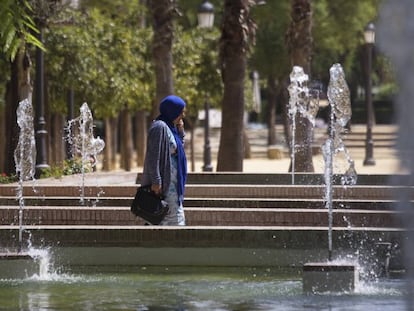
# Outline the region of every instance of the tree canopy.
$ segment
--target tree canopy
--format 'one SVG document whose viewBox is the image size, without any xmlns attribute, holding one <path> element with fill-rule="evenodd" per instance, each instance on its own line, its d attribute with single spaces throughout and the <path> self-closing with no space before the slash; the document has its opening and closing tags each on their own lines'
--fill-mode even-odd
<svg viewBox="0 0 414 311">
<path fill-rule="evenodd" d="M 101 117 L 114 115 L 125 105 L 132 109 L 149 109 L 153 98 L 154 86 L 153 69 L 150 56 L 150 45 L 152 33 L 150 27 L 142 28 L 138 26 L 141 18 L 147 14 L 146 9 L 138 0 L 125 2 L 120 0 L 108 1 L 80 0 L 80 10 L 66 10 L 62 13 L 67 15 L 54 20 L 65 20 L 71 23 L 52 23 L 46 30 L 45 38 L 47 73 L 50 102 L 57 111 L 65 111 L 65 93 L 68 88 L 74 89 L 83 100 L 91 103 L 96 114 Z M 375 18 L 380 0 L 365 0 L 354 3 L 344 0 L 335 1 L 315 0 L 313 4 L 313 33 L 314 39 L 312 63 L 312 78 L 327 82 L 329 66 L 339 61 L 351 78 L 351 71 L 358 70 L 358 48 L 362 42 L 362 32 L 366 23 Z M 200 1 L 179 1 L 178 8 L 182 15 L 177 20 L 177 34 L 174 44 L 174 71 L 175 87 L 189 102 L 201 105 L 199 98 L 209 95 L 214 106 L 219 104 L 222 90 L 217 59 L 218 26 L 211 32 L 201 31 L 196 26 L 196 11 Z M 253 69 L 258 70 L 262 78 L 270 74 L 276 77 L 285 77 L 290 71 L 285 42 L 285 35 L 289 20 L 289 0 L 269 0 L 265 5 L 256 7 L 252 12 L 258 25 L 255 46 L 249 58 L 249 72 Z M 40 45 L 33 33 L 35 26 L 29 1 L 5 0 L 0 7 L 0 41 L 3 54 L 12 57 L 23 40 L 36 45 Z M 212 1 L 216 8 L 215 25 L 221 24 L 222 4 L 217 1 Z"/>
</svg>

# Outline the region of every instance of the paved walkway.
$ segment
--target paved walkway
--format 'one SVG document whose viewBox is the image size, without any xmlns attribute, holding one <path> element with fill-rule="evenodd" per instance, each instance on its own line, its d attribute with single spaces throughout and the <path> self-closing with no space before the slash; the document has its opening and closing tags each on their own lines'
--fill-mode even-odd
<svg viewBox="0 0 414 311">
<path fill-rule="evenodd" d="M 377 147 L 374 140 L 374 157 L 376 164 L 372 166 L 364 166 L 363 161 L 365 156 L 364 141 L 363 143 L 365 127 L 357 124 L 354 128 L 354 136 L 358 137 L 349 143 L 358 145 L 350 148 L 349 149 L 350 154 L 355 163 L 355 167 L 358 174 L 392 174 L 402 172 L 399 167 L 399 161 L 395 151 L 392 147 L 384 146 L 383 140 L 377 140 Z M 263 150 L 266 150 L 266 130 L 251 129 L 248 133 L 251 140 L 254 141 L 253 151 L 253 155 L 251 159 L 244 159 L 243 164 L 243 172 L 248 173 L 288 173 L 290 163 L 291 159 L 287 156 L 281 159 L 266 159 Z M 137 173 L 142 171 L 142 167 L 135 167 L 129 172 L 122 170 L 117 170 L 109 172 L 98 172 L 86 174 L 84 180 L 81 175 L 67 176 L 57 179 L 53 178 L 37 180 L 37 184 L 70 185 L 74 185 L 83 183 L 86 185 L 118 185 L 120 184 L 131 185 L 135 184 L 135 180 Z M 196 160 L 194 164 L 195 169 L 194 172 L 202 172 L 203 160 L 202 162 L 203 138 L 202 128 L 198 128 L 195 133 L 195 155 Z M 395 126 L 375 126 L 373 130 L 376 137 L 380 137 L 385 134 L 389 136 L 397 135 Z M 334 173 L 344 173 L 348 166 L 344 158 L 343 154 L 337 154 L 334 159 Z M 216 166 L 216 157 L 218 146 L 219 132 L 213 130 L 211 136 L 212 160 L 212 164 L 214 171 Z M 317 154 L 313 158 L 315 173 L 323 173 L 325 165 L 321 154 Z M 189 154 L 189 172 L 192 172 Z M 325 142 L 322 136 L 320 143 Z"/>
</svg>

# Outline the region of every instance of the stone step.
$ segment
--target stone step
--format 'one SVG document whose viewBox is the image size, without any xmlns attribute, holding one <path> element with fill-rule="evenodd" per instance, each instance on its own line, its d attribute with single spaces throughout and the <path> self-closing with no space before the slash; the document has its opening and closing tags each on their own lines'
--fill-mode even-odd
<svg viewBox="0 0 414 311">
<path fill-rule="evenodd" d="M 241 208 L 185 207 L 187 225 L 194 226 L 328 226 L 328 209 L 279 208 L 275 209 L 269 208 Z M 23 225 L 93 225 L 126 226 L 145 224 L 142 220 L 131 213 L 129 207 L 64 207 L 42 206 L 38 207 L 28 206 L 23 209 Z M 334 226 L 347 227 L 383 227 L 396 228 L 401 226 L 399 219 L 400 212 L 380 210 L 364 210 L 334 209 L 332 213 Z M 0 225 L 19 224 L 19 207 L 9 207 L 0 207 Z"/>
<path fill-rule="evenodd" d="M 268 199 L 262 198 L 258 199 L 256 198 L 252 199 L 246 198 L 211 198 L 207 199 L 203 198 L 187 198 L 184 203 L 186 207 L 210 207 L 243 208 L 285 208 L 319 209 L 326 209 L 326 203 L 324 199 L 306 199 L 306 200 L 291 198 L 282 198 Z M 352 209 L 355 210 L 359 209 L 376 210 L 394 210 L 398 201 L 392 200 L 344 200 L 341 199 L 337 200 L 332 200 L 332 208 Z"/>
<path fill-rule="evenodd" d="M 373 127 L 372 136 L 374 144 L 374 149 L 383 153 L 389 154 L 395 148 L 398 135 L 398 127 L 394 125 L 377 125 Z M 268 145 L 268 132 L 267 128 L 250 128 L 248 126 L 246 131 L 251 149 L 251 158 L 266 158 Z M 367 128 L 365 124 L 354 124 L 349 132 L 345 133 L 342 137 L 345 145 L 351 154 L 365 149 L 366 132 Z M 203 128 L 196 128 L 195 133 L 195 146 L 194 144 L 195 157 L 198 161 L 203 158 L 204 134 Z M 220 133 L 220 129 L 211 129 L 210 134 L 210 144 L 212 156 L 217 157 Z M 325 142 L 328 136 L 327 128 L 314 128 L 314 144 L 317 149 Z M 275 125 L 276 130 L 277 144 L 281 146 L 284 150 L 284 155 L 288 157 L 288 145 L 285 140 L 283 126 Z"/>
<path fill-rule="evenodd" d="M 286 198 L 309 199 L 319 199 L 325 197 L 326 185 L 231 185 L 219 184 L 199 185 L 189 184 L 186 188 L 186 197 L 219 198 Z M 386 186 L 333 186 L 333 199 L 346 199 L 350 200 L 354 199 L 377 200 L 391 200 L 395 199 L 397 192 L 403 189 L 408 196 L 413 200 L 414 198 L 414 187 L 405 188 Z M 85 197 L 134 197 L 136 190 L 136 186 L 112 186 L 106 185 L 101 187 L 91 186 L 84 187 L 84 193 Z M 36 187 L 35 191 L 32 187 L 24 187 L 23 192 L 24 196 L 32 196 L 47 197 L 52 196 L 65 197 L 69 196 L 74 197 L 80 197 L 79 187 L 61 186 L 44 186 Z M 0 196 L 16 196 L 16 191 L 15 186 L 2 186 L 0 189 Z"/>
<path fill-rule="evenodd" d="M 315 199 L 276 198 L 215 198 L 187 197 L 184 203 L 185 207 L 205 207 L 228 208 L 287 208 L 326 209 L 326 203 L 323 198 Z M 132 197 L 86 197 L 82 203 L 79 198 L 71 197 L 47 197 L 43 198 L 35 197 L 24 197 L 24 206 L 38 206 L 45 207 L 49 206 L 60 207 L 70 207 L 75 206 L 92 208 L 97 207 L 103 208 L 116 206 L 119 207 L 128 207 L 131 205 Z M 380 210 L 395 210 L 398 200 L 372 200 L 356 199 L 352 200 L 346 199 L 338 199 L 332 201 L 332 208 L 355 209 Z M 16 197 L 0 197 L 0 206 L 6 207 L 11 206 L 20 206 Z"/>
<path fill-rule="evenodd" d="M 326 185 L 317 185 L 313 186 L 305 185 L 301 186 L 291 185 L 219 185 L 190 185 L 186 187 L 186 197 L 223 198 L 285 198 L 308 199 L 319 199 L 325 197 Z M 396 195 L 397 187 L 383 186 L 349 186 L 345 187 L 339 186 L 333 186 L 333 198 L 338 200 L 343 199 L 352 199 L 379 200 L 390 200 L 395 199 Z M 414 200 L 414 189 L 410 188 L 406 190 L 408 195 Z"/>
<path fill-rule="evenodd" d="M 26 226 L 23 235 L 23 241 L 31 241 L 32 247 L 79 247 L 84 248 L 88 251 L 88 247 L 124 247 L 177 248 L 181 247 L 186 248 L 192 247 L 201 248 L 222 248 L 226 247 L 237 248 L 259 248 L 286 250 L 303 250 L 309 254 L 309 250 L 316 249 L 318 253 L 323 249 L 327 250 L 328 230 L 326 226 L 309 227 L 305 226 L 292 227 L 286 226 L 269 226 L 265 227 L 249 226 L 145 226 L 138 225 L 132 226 L 96 226 L 74 225 L 65 226 L 57 225 L 38 225 L 34 226 Z M 403 229 L 378 227 L 374 228 L 358 227 L 345 227 L 333 226 L 332 231 L 333 248 L 337 250 L 352 249 L 352 250 L 361 249 L 361 243 L 365 248 L 370 244 L 374 245 L 380 241 L 392 241 L 398 244 L 402 242 L 406 233 Z M 19 242 L 17 238 L 20 227 L 8 225 L 0 227 L 0 240 L 5 248 L 17 248 Z"/>
<path fill-rule="evenodd" d="M 263 184 L 270 185 L 290 185 L 292 182 L 292 173 L 286 173 L 271 174 L 255 173 L 229 172 L 203 172 L 201 173 L 189 173 L 187 179 L 187 184 L 252 184 L 259 185 Z M 374 186 L 379 185 L 403 184 L 408 181 L 410 176 L 406 174 L 359 174 L 357 180 L 357 185 L 370 185 Z M 295 173 L 294 175 L 295 185 L 324 185 L 325 183 L 324 175 L 315 173 Z M 333 177 L 333 183 L 336 185 L 341 185 L 341 180 L 342 174 L 335 174 Z M 136 183 L 139 184 L 141 180 L 142 172 L 137 175 Z"/>
</svg>

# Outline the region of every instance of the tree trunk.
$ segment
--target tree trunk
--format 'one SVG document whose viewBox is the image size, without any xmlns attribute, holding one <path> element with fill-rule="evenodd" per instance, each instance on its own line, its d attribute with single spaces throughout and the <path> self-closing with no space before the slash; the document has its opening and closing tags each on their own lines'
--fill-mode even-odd
<svg viewBox="0 0 414 311">
<path fill-rule="evenodd" d="M 236 58 L 234 55 L 233 59 L 226 62 L 226 73 L 224 79 L 224 89 L 222 113 L 222 123 L 218 156 L 217 171 L 242 171 L 243 167 L 244 149 L 243 139 L 244 127 L 243 123 L 244 107 L 243 82 L 245 67 L 245 57 L 240 57 Z"/>
<path fill-rule="evenodd" d="M 138 167 L 143 167 L 144 163 L 145 155 L 146 151 L 147 121 L 147 117 L 145 111 L 141 111 L 136 112 L 135 119 L 135 129 L 136 155 L 137 155 L 136 159 L 136 163 Z"/>
<path fill-rule="evenodd" d="M 243 134 L 244 152 L 244 159 L 248 159 L 252 158 L 251 146 L 249 140 L 249 136 L 248 138 L 247 132 L 244 128 L 243 130 Z"/>
<path fill-rule="evenodd" d="M 114 167 L 112 166 L 113 160 L 112 158 L 113 154 L 113 133 L 111 124 L 111 120 L 109 118 L 105 118 L 104 122 L 105 134 L 105 139 L 104 158 L 102 167 L 103 171 L 109 171 L 113 169 Z"/>
<path fill-rule="evenodd" d="M 191 164 L 191 171 L 194 172 L 195 170 L 195 159 L 194 142 L 195 130 L 197 122 L 197 117 L 191 116 L 189 116 L 185 118 L 185 126 L 186 138 L 189 132 L 190 134 L 190 146 L 186 145 L 185 146 L 187 155 L 191 155 L 189 156 Z M 190 153 L 186 150 L 190 149 Z"/>
<path fill-rule="evenodd" d="M 52 122 L 50 122 L 52 127 L 50 131 L 51 151 L 50 160 L 51 158 L 51 165 L 62 165 L 63 161 L 65 158 L 65 144 L 63 138 L 65 134 L 64 131 L 65 117 L 60 114 L 52 114 Z"/>
<path fill-rule="evenodd" d="M 224 12 L 222 30 L 220 41 L 220 55 L 222 75 L 224 87 L 224 91 L 222 105 L 222 122 L 220 140 L 217 163 L 217 171 L 243 171 L 244 146 L 244 124 L 243 120 L 244 112 L 244 81 L 246 69 L 246 55 L 253 36 L 254 38 L 254 24 L 250 17 L 250 2 L 247 0 L 226 0 L 224 6 Z"/>
<path fill-rule="evenodd" d="M 276 124 L 276 120 L 277 90 L 276 82 L 275 78 L 271 75 L 270 74 L 267 80 L 268 92 L 267 118 L 268 134 L 268 145 L 275 145 L 277 142 L 276 130 L 275 126 Z"/>
<path fill-rule="evenodd" d="M 0 139 L 0 173 L 5 172 L 5 161 L 6 147 L 6 143 L 5 139 Z M 5 109 L 2 107 L 0 107 L 0 133 L 2 133 L 6 134 L 6 123 L 5 125 L 6 120 L 5 113 Z"/>
<path fill-rule="evenodd" d="M 135 113 L 135 142 L 136 164 L 139 167 L 143 167 L 144 163 L 146 150 L 147 130 L 147 113 L 143 109 Z M 147 28 L 147 14 L 144 13 L 138 16 L 139 22 L 139 28 Z M 139 3 L 143 6 L 147 6 L 149 1 L 145 0 L 139 0 Z"/>
<path fill-rule="evenodd" d="M 112 139 L 112 153 L 110 157 L 110 164 L 112 168 L 112 169 L 116 169 L 118 166 L 118 162 L 119 142 L 119 116 L 118 116 L 114 118 L 111 118 L 110 123 L 111 121 Z"/>
<path fill-rule="evenodd" d="M 194 172 L 195 170 L 195 161 L 194 144 L 194 130 L 193 126 L 190 130 L 191 135 L 190 140 L 190 151 L 191 167 L 191 171 Z"/>
<path fill-rule="evenodd" d="M 292 138 L 291 131 L 290 123 L 288 115 L 288 110 L 289 96 L 287 88 L 289 83 L 289 77 L 287 77 L 282 80 L 281 85 L 281 86 L 277 95 L 278 96 L 278 100 L 281 104 L 283 128 L 284 130 L 284 135 L 285 141 L 288 148 L 290 146 L 289 142 L 290 142 Z"/>
<path fill-rule="evenodd" d="M 173 16 L 175 9 L 175 1 L 167 0 L 150 0 L 150 10 L 152 14 L 153 22 L 153 29 L 154 33 L 152 50 L 156 77 L 156 96 L 151 114 L 152 118 L 155 118 L 158 114 L 158 106 L 161 100 L 166 96 L 173 94 L 173 78 L 172 67 L 173 63 L 172 54 L 173 32 Z"/>
<path fill-rule="evenodd" d="M 29 55 L 24 50 L 17 53 L 15 60 L 11 64 L 11 71 L 10 80 L 6 88 L 5 123 L 5 145 L 4 172 L 9 175 L 15 173 L 16 171 L 14 159 L 14 152 L 17 145 L 19 134 L 19 129 L 17 123 L 17 117 L 16 113 L 19 102 L 27 98 L 31 104 L 32 102 L 32 86 L 30 78 L 31 61 Z"/>
<path fill-rule="evenodd" d="M 310 76 L 311 57 L 312 49 L 312 17 L 311 0 L 291 0 L 291 22 L 287 34 L 287 43 L 292 66 L 299 66 L 303 68 L 304 72 Z M 296 127 L 295 138 L 296 144 L 295 151 L 295 172 L 313 172 L 314 170 L 312 155 L 313 128 L 309 120 L 305 117 L 297 113 L 296 122 Z"/>
<path fill-rule="evenodd" d="M 121 114 L 121 137 L 120 141 L 121 145 L 120 152 L 120 158 L 121 168 L 127 171 L 131 171 L 132 167 L 133 153 L 133 143 L 132 130 L 131 117 L 129 111 L 126 109 L 124 109 Z"/>
</svg>

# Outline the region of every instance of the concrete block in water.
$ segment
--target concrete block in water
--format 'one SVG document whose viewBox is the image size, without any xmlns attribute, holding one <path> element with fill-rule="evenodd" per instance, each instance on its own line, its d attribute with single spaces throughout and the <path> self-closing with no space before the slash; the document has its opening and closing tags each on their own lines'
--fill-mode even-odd
<svg viewBox="0 0 414 311">
<path fill-rule="evenodd" d="M 39 272 L 39 264 L 31 256 L 26 253 L 0 253 L 0 279 L 19 279 L 29 277 Z"/>
<path fill-rule="evenodd" d="M 303 267 L 303 291 L 307 293 L 337 292 L 353 292 L 359 279 L 358 269 L 356 265 L 326 262 L 322 262 L 320 263 L 306 263 Z"/>
</svg>

